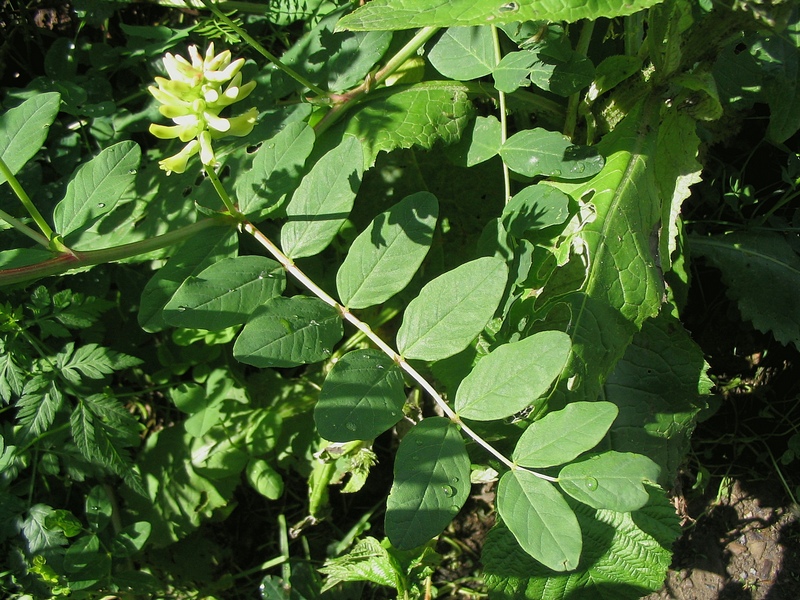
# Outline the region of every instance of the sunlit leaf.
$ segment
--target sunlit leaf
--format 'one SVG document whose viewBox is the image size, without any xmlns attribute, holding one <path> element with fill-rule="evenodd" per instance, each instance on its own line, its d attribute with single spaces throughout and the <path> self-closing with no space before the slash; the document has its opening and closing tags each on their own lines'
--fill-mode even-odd
<svg viewBox="0 0 800 600">
<path fill-rule="evenodd" d="M 507 166 L 513 171 L 529 177 L 544 175 L 565 179 L 577 179 L 588 178 L 600 172 L 604 163 L 603 157 L 593 148 L 574 145 L 565 135 L 540 128 L 535 128 L 516 133 L 509 138 L 500 149 L 500 154 Z"/>
<path fill-rule="evenodd" d="M 497 61 L 495 57 L 491 31 L 490 27 L 450 27 L 439 38 L 428 53 L 428 59 L 434 67 L 445 77 L 455 80 L 466 81 L 490 74 Z"/>
<path fill-rule="evenodd" d="M 18 106 L 7 111 L 0 116 L 0 156 L 13 175 L 14 175 L 37 153 L 44 143 L 51 125 L 57 116 L 60 105 L 60 95 L 54 91 L 35 95 Z M 0 172 L 0 185 L 8 179 Z"/>
</svg>

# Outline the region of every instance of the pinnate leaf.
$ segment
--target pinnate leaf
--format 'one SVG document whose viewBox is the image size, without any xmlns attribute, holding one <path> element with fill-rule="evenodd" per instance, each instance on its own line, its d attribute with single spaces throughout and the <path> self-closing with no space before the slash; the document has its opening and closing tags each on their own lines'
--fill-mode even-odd
<svg viewBox="0 0 800 600">
<path fill-rule="evenodd" d="M 164 308 L 164 320 L 171 325 L 216 331 L 244 323 L 253 311 L 269 299 L 281 294 L 285 286 L 285 273 L 280 264 L 270 259 L 258 256 L 238 256 L 224 259 L 211 265 L 195 276 L 190 276 L 184 281 Z"/>
<path fill-rule="evenodd" d="M 558 478 L 559 484 L 564 491 L 574 498 L 592 507 L 613 510 L 620 512 L 629 512 L 637 510 L 646 504 L 649 497 L 645 482 L 657 483 L 660 472 L 658 465 L 644 455 L 609 451 L 570 464 L 561 469 Z"/>
<path fill-rule="evenodd" d="M 438 214 L 438 202 L 435 196 L 427 192 L 419 192 L 406 197 L 387 211 L 377 216 L 366 229 L 353 242 L 337 274 L 336 281 L 341 301 L 350 308 L 364 308 L 383 303 L 406 286 L 423 261 L 430 247 Z"/>
<path fill-rule="evenodd" d="M 611 402 L 577 402 L 569 404 L 563 409 L 548 414 L 528 427 L 518 441 L 513 454 L 514 462 L 524 467 L 543 468 L 563 464 L 572 460 L 582 453 L 595 447 L 607 433 L 618 413 L 617 407 Z"/>
<path fill-rule="evenodd" d="M 503 260 L 493 257 L 484 257 L 466 263 L 438 277 L 424 286 L 420 293 L 407 307 L 397 337 L 397 344 L 400 351 L 406 358 L 426 360 L 437 360 L 451 356 L 463 350 L 482 331 L 493 315 L 501 299 L 508 276 L 508 270 Z"/>
<path fill-rule="evenodd" d="M 379 350 L 365 349 L 350 352 L 337 361 L 325 380 L 314 412 L 314 416 L 318 431 L 323 438 L 335 442 L 373 439 L 394 425 L 403 416 L 402 409 L 406 399 L 402 372 L 395 362 Z"/>
<path fill-rule="evenodd" d="M 569 357 L 571 348 L 569 336 L 560 331 L 545 331 L 533 335 L 523 340 L 502 345 L 482 358 L 461 384 L 456 392 L 455 409 L 461 417 L 482 421 L 502 419 L 517 413 L 533 403 L 545 393 L 560 374 Z"/>
<path fill-rule="evenodd" d="M 559 133 L 540 128 L 536 128 L 516 133 L 510 137 L 500 149 L 500 155 L 511 171 L 530 177 L 545 175 L 565 179 L 581 179 L 590 177 L 600 172 L 604 164 L 604 158 L 593 148 L 574 145 L 567 137 Z"/>
<path fill-rule="evenodd" d="M 285 209 L 289 220 L 281 229 L 281 244 L 284 252 L 292 258 L 312 256 L 324 250 L 333 239 L 351 211 L 361 180 L 363 169 L 363 154 L 360 141 L 352 136 L 345 136 L 344 140 L 335 148 L 323 156 L 303 179 Z"/>
<path fill-rule="evenodd" d="M 462 438 L 456 426 L 444 417 L 429 417 L 414 426 L 401 441 L 395 459 L 394 480 L 387 502 L 385 522 L 385 531 L 393 546 L 401 550 L 409 550 L 425 543 L 440 533 L 455 516 L 466 501 L 470 488 L 470 461 Z"/>
<path fill-rule="evenodd" d="M 506 473 L 501 477 L 497 491 L 497 509 L 505 524 L 512 533 L 522 548 L 531 556 L 554 571 L 567 571 L 577 568 L 582 548 L 581 531 L 575 514 L 559 491 L 549 482 L 528 471 L 516 469 Z"/>
<path fill-rule="evenodd" d="M 296 296 L 291 298 L 279 297 L 271 299 L 252 315 L 234 344 L 234 355 L 237 360 L 258 367 L 292 367 L 324 360 L 330 356 L 334 346 L 343 336 L 343 327 L 339 313 L 333 308 L 317 298 Z"/>
<path fill-rule="evenodd" d="M 16 107 L 9 110 L 4 114 L 0 116 L 0 156 L 14 176 L 41 148 L 47 136 L 50 126 L 56 118 L 60 105 L 60 95 L 54 91 L 35 95 Z M 6 177 L 0 173 L 0 185 L 6 181 Z"/>
</svg>

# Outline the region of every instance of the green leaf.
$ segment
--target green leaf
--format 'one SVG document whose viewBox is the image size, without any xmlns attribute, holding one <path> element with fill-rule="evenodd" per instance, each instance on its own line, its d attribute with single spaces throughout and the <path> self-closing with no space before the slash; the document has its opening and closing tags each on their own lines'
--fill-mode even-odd
<svg viewBox="0 0 800 600">
<path fill-rule="evenodd" d="M 493 316 L 503 294 L 508 276 L 508 270 L 503 260 L 492 257 L 484 257 L 466 263 L 438 277 L 424 286 L 420 293 L 407 307 L 397 337 L 397 344 L 400 351 L 406 358 L 426 360 L 439 360 L 460 352 L 480 333 Z"/>
<path fill-rule="evenodd" d="M 281 295 L 285 286 L 285 273 L 280 264 L 270 259 L 258 256 L 238 256 L 224 259 L 211 265 L 195 276 L 190 276 L 184 281 L 164 308 L 163 317 L 166 322 L 174 326 L 202 329 L 217 331 L 245 322 L 253 311 L 269 299 Z"/>
<path fill-rule="evenodd" d="M 239 211 L 249 218 L 262 217 L 281 205 L 286 194 L 294 190 L 301 178 L 303 166 L 313 147 L 315 139 L 313 129 L 301 121 L 287 124 L 277 135 L 263 142 L 253 158 L 252 168 L 237 177 L 235 185 L 235 195 Z"/>
<path fill-rule="evenodd" d="M 435 196 L 427 192 L 418 192 L 403 199 L 387 211 L 377 216 L 366 229 L 353 242 L 336 276 L 337 289 L 342 303 L 351 308 L 367 308 L 384 302 L 403 289 L 408 284 L 427 254 L 431 244 L 438 215 L 438 202 Z"/>
<path fill-rule="evenodd" d="M 291 298 L 280 297 L 271 299 L 252 315 L 234 344 L 234 355 L 237 360 L 258 367 L 291 367 L 323 360 L 330 357 L 334 345 L 341 339 L 343 332 L 341 317 L 336 310 L 317 298 L 296 296 Z"/>
<path fill-rule="evenodd" d="M 556 43 L 543 43 L 534 52 L 536 58 L 530 68 L 530 79 L 532 84 L 542 89 L 563 97 L 567 97 L 590 85 L 594 79 L 595 71 L 594 66 L 588 58 L 570 49 L 566 44 Z"/>
<path fill-rule="evenodd" d="M 248 463 L 245 471 L 248 482 L 253 489 L 268 499 L 272 500 L 276 500 L 281 497 L 284 487 L 283 481 L 279 473 L 266 460 L 260 459 L 251 459 Z"/>
<path fill-rule="evenodd" d="M 0 343 L 0 398 L 6 405 L 10 402 L 13 396 L 21 396 L 26 379 L 25 371 L 17 364 L 12 354 L 5 351 Z"/>
<path fill-rule="evenodd" d="M 281 228 L 281 243 L 283 251 L 293 259 L 315 255 L 324 250 L 333 239 L 351 211 L 355 197 L 360 185 L 363 168 L 363 155 L 360 141 L 351 136 L 346 136 L 338 146 L 323 156 L 303 179 L 286 208 L 288 222 Z"/>
<path fill-rule="evenodd" d="M 117 352 L 93 343 L 81 346 L 73 352 L 73 343 L 69 343 L 56 357 L 56 364 L 63 376 L 73 384 L 80 385 L 84 378 L 99 380 L 116 371 L 136 366 L 142 363 L 140 359 Z"/>
<path fill-rule="evenodd" d="M 551 483 L 527 471 L 516 469 L 506 473 L 501 477 L 497 490 L 497 509 L 505 524 L 512 533 L 522 548 L 531 556 L 554 571 L 568 571 L 577 568 L 582 548 L 581 532 L 576 516 L 563 497 Z"/>
<path fill-rule="evenodd" d="M 680 533 L 679 521 L 674 509 L 664 493 L 651 487 L 651 502 L 636 513 L 622 513 L 605 510 L 597 510 L 582 504 L 575 503 L 574 509 L 583 537 L 583 549 L 578 572 L 558 573 L 545 567 L 526 554 L 508 529 L 501 524 L 493 528 L 487 536 L 482 555 L 486 580 L 491 598 L 514 598 L 532 600 L 547 598 L 568 598 L 578 600 L 636 600 L 649 593 L 661 590 L 671 559 L 671 546 Z"/>
<path fill-rule="evenodd" d="M 325 583 L 321 590 L 322 593 L 346 581 L 369 581 L 384 586 L 397 588 L 400 577 L 397 571 L 397 564 L 378 540 L 372 537 L 367 537 L 357 541 L 351 550 L 343 556 L 327 559 L 319 571 L 327 576 Z"/>
<path fill-rule="evenodd" d="M 118 532 L 113 541 L 111 550 L 114 556 L 118 558 L 127 558 L 134 555 L 143 549 L 152 531 L 152 527 L 150 523 L 145 521 L 138 521 L 123 528 Z"/>
<path fill-rule="evenodd" d="M 496 63 L 491 30 L 487 25 L 480 27 L 450 27 L 441 35 L 430 49 L 427 55 L 428 59 L 436 70 L 447 78 L 455 80 L 466 81 L 479 78 L 491 73 Z"/>
<path fill-rule="evenodd" d="M 529 177 L 542 176 L 552 176 L 562 179 L 581 179 L 593 176 L 600 172 L 604 164 L 604 159 L 595 148 L 575 145 L 564 135 L 540 128 L 534 128 L 516 133 L 509 138 L 500 149 L 500 154 L 507 166 L 513 171 Z"/>
<path fill-rule="evenodd" d="M 496 66 L 493 71 L 493 77 L 496 90 L 511 94 L 521 87 L 527 86 L 529 79 L 531 68 L 536 60 L 536 55 L 526 50 L 511 52 L 505 55 Z"/>
<path fill-rule="evenodd" d="M 577 402 L 569 404 L 563 409 L 548 414 L 528 427 L 518 441 L 513 454 L 513 460 L 521 466 L 533 468 L 543 468 L 563 464 L 572 460 L 582 453 L 595 447 L 607 433 L 618 413 L 617 407 L 612 402 Z"/>
<path fill-rule="evenodd" d="M 63 394 L 54 381 L 48 380 L 40 375 L 29 380 L 26 384 L 21 397 L 17 404 L 18 411 L 16 420 L 22 429 L 21 438 L 28 440 L 36 437 L 45 431 L 53 424 L 57 412 L 63 404 Z"/>
<path fill-rule="evenodd" d="M 68 185 L 65 197 L 56 205 L 53 215 L 56 231 L 68 241 L 70 234 L 74 234 L 87 227 L 99 218 L 114 209 L 118 202 L 123 199 L 132 187 L 141 157 L 141 150 L 135 142 L 124 141 L 105 149 L 96 157 L 78 169 Z"/>
<path fill-rule="evenodd" d="M 517 342 L 502 345 L 480 360 L 470 374 L 463 381 L 456 392 L 455 408 L 459 416 L 469 419 L 486 421 L 506 418 L 530 406 L 546 392 L 561 373 L 570 355 L 570 337 L 559 331 L 544 331 Z"/>
<path fill-rule="evenodd" d="M 800 129 L 800 53 L 800 20 L 795 9 L 793 21 L 780 35 L 768 36 L 753 49 L 761 61 L 764 74 L 763 95 L 770 108 L 770 118 L 767 134 L 768 139 L 777 143 L 785 142 Z"/>
<path fill-rule="evenodd" d="M 723 281 L 728 286 L 727 293 L 732 299 L 736 300 L 743 318 L 751 321 L 756 328 L 765 333 L 770 332 L 782 345 L 791 343 L 800 349 L 800 298 L 798 294 L 800 283 L 800 258 L 782 235 L 768 231 L 741 231 L 722 235 L 706 236 L 692 235 L 689 240 L 691 254 L 703 256 L 722 272 Z"/>
<path fill-rule="evenodd" d="M 465 85 L 458 82 L 430 81 L 407 86 L 397 85 L 372 92 L 362 104 L 352 114 L 348 122 L 346 132 L 363 141 L 365 166 L 372 166 L 379 152 L 415 146 L 430 150 L 439 139 L 446 145 L 457 142 L 474 111 Z"/>
<path fill-rule="evenodd" d="M 167 326 L 163 316 L 163 309 L 183 282 L 190 276 L 199 274 L 207 267 L 224 258 L 237 255 L 238 240 L 235 231 L 231 226 L 214 227 L 190 238 L 179 247 L 167 262 L 148 282 L 143 289 L 138 317 L 139 325 L 146 331 L 152 333 L 162 330 Z"/>
<path fill-rule="evenodd" d="M 374 349 L 354 350 L 337 361 L 325 380 L 314 412 L 314 416 L 318 431 L 323 438 L 335 442 L 345 442 L 355 440 L 372 440 L 398 422 L 403 416 L 402 410 L 406 400 L 403 375 L 397 364 L 382 352 Z"/>
<path fill-rule="evenodd" d="M 100 550 L 100 545 L 99 538 L 95 535 L 86 535 L 75 540 L 67 550 L 64 556 L 64 570 L 68 573 L 76 573 L 89 566 L 93 563 Z"/>
<path fill-rule="evenodd" d="M 51 125 L 58 114 L 60 103 L 60 95 L 55 92 L 48 92 L 34 95 L 20 105 L 9 110 L 0 116 L 0 157 L 6 164 L 12 174 L 16 175 L 25 164 L 37 153 L 44 143 Z M 8 179 L 0 173 L 0 185 Z"/>
<path fill-rule="evenodd" d="M 455 144 L 449 146 L 444 150 L 449 159 L 458 166 L 465 167 L 471 167 L 490 159 L 498 154 L 501 146 L 502 127 L 498 119 L 493 116 L 486 117 L 478 116 L 472 124 L 466 128 L 460 140 Z"/>
<path fill-rule="evenodd" d="M 558 477 L 559 485 L 565 492 L 577 500 L 595 508 L 600 508 L 624 512 L 631 512 L 640 508 L 646 504 L 649 497 L 644 482 L 657 482 L 660 472 L 660 467 L 645 455 L 609 451 L 586 458 L 562 467 Z"/>
<path fill-rule="evenodd" d="M 535 2 L 504 2 L 500 0 L 373 0 L 340 20 L 336 28 L 354 30 L 399 30 L 430 26 L 437 27 L 465 26 L 491 24 L 495 25 L 532 20 L 537 21 L 563 21 L 572 22 L 582 19 L 595 19 L 599 17 L 614 17 L 628 15 L 654 5 L 663 0 L 599 0 L 593 3 L 582 0 L 539 0 Z"/>
<path fill-rule="evenodd" d="M 568 196 L 559 190 L 550 186 L 537 184 L 526 187 L 512 197 L 503 210 L 501 221 L 504 229 L 516 239 L 530 238 L 530 231 L 534 237 L 537 232 L 548 227 L 564 224 L 570 216 L 570 200 Z"/>
<path fill-rule="evenodd" d="M 95 485 L 87 496 L 85 505 L 87 520 L 95 532 L 99 532 L 105 529 L 112 517 L 113 509 L 112 501 L 104 485 Z"/>
<path fill-rule="evenodd" d="M 460 510 L 469 495 L 470 485 L 470 461 L 462 438 L 456 426 L 444 417 L 429 417 L 416 424 L 401 441 L 395 458 L 394 479 L 387 503 L 385 522 L 385 531 L 393 546 L 401 550 L 409 550 L 425 543 L 441 532 Z"/>
<path fill-rule="evenodd" d="M 61 519 L 53 523 L 55 510 L 51 507 L 40 503 L 32 506 L 28 509 L 28 513 L 21 525 L 20 531 L 24 544 L 24 548 L 27 556 L 31 557 L 50 549 L 57 548 L 68 544 L 67 538 L 58 523 Z M 47 526 L 48 517 L 50 518 L 52 527 Z"/>
</svg>

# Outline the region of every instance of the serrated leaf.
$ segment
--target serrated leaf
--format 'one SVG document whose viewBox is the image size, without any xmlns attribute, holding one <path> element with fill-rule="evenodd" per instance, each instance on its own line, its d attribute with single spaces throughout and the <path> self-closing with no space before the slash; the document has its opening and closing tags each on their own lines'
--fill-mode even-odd
<svg viewBox="0 0 800 600">
<path fill-rule="evenodd" d="M 800 348 L 800 265 L 800 258 L 782 235 L 768 231 L 740 231 L 721 235 L 707 236 L 694 235 L 689 238 L 690 249 L 693 254 L 705 257 L 722 272 L 728 295 L 737 302 L 742 316 L 763 332 L 770 332 L 782 345 L 791 343 Z"/>
<path fill-rule="evenodd" d="M 506 418 L 531 405 L 545 393 L 561 373 L 569 357 L 571 347 L 569 337 L 561 331 L 545 331 L 533 335 L 521 341 L 501 345 L 480 360 L 458 388 L 455 399 L 455 411 L 462 417 L 475 420 L 486 421 Z"/>
<path fill-rule="evenodd" d="M 382 352 L 374 349 L 354 350 L 337 361 L 325 380 L 313 413 L 318 431 L 323 438 L 333 442 L 342 442 L 373 439 L 397 423 L 403 415 L 402 410 L 406 400 L 403 375 L 397 364 Z"/>
<path fill-rule="evenodd" d="M 349 215 L 357 192 L 360 186 L 363 169 L 363 154 L 360 141 L 353 136 L 345 136 L 344 140 L 335 148 L 323 156 L 303 179 L 286 208 L 288 221 L 281 229 L 281 245 L 284 252 L 293 259 L 315 255 L 327 247 Z"/>
<path fill-rule="evenodd" d="M 438 202 L 435 196 L 427 192 L 419 192 L 408 196 L 374 219 L 364 232 L 356 237 L 337 273 L 336 280 L 337 288 L 342 303 L 350 308 L 364 308 L 382 303 L 405 288 L 422 263 L 431 245 L 438 214 Z"/>
<path fill-rule="evenodd" d="M 631 512 L 640 508 L 646 504 L 649 497 L 645 482 L 657 482 L 661 468 L 649 458 L 639 454 L 610 451 L 594 455 L 565 466 L 558 475 L 558 483 L 565 492 L 577 500 L 595 508 L 600 508 L 624 512 Z"/>
<path fill-rule="evenodd" d="M 468 496 L 470 488 L 470 463 L 464 442 L 456 426 L 444 417 L 430 417 L 421 421 L 408 432 L 401 442 L 395 458 L 394 479 L 387 503 L 385 522 L 385 531 L 393 546 L 401 550 L 410 550 L 425 543 L 441 532 L 460 510 Z"/>
<path fill-rule="evenodd" d="M 398 588 L 398 576 L 396 563 L 392 559 L 387 549 L 383 547 L 379 541 L 371 537 L 367 537 L 357 541 L 348 553 L 339 557 L 327 559 L 319 571 L 327 576 L 321 592 L 331 589 L 340 583 L 346 581 L 369 581 L 380 585 Z"/>
<path fill-rule="evenodd" d="M 13 396 L 20 396 L 23 390 L 26 377 L 25 373 L 21 367 L 17 364 L 12 354 L 8 352 L 0 352 L 0 399 L 6 404 L 10 402 Z"/>
<path fill-rule="evenodd" d="M 604 164 L 604 159 L 595 148 L 575 145 L 564 135 L 541 128 L 534 128 L 516 133 L 509 138 L 500 149 L 500 154 L 509 169 L 528 177 L 544 176 L 552 176 L 562 179 L 581 179 L 593 176 L 600 172 Z"/>
<path fill-rule="evenodd" d="M 651 488 L 651 502 L 636 513 L 619 513 L 614 511 L 598 510 L 575 502 L 574 510 L 583 535 L 583 550 L 578 572 L 558 573 L 546 568 L 524 552 L 508 529 L 502 525 L 496 526 L 488 534 L 482 555 L 490 597 L 538 600 L 545 598 L 574 598 L 578 600 L 636 600 L 646 594 L 660 590 L 671 560 L 671 546 L 681 531 L 674 508 L 661 490 Z"/>
<path fill-rule="evenodd" d="M 5 112 L 0 118 L 0 156 L 13 175 L 17 174 L 24 165 L 37 153 L 44 143 L 51 125 L 57 116 L 60 105 L 60 95 L 55 92 L 48 92 L 34 95 L 20 105 Z M 0 174 L 0 185 L 7 180 L 4 174 Z"/>
<path fill-rule="evenodd" d="M 501 477 L 497 490 L 497 509 L 505 524 L 512 533 L 522 548 L 531 556 L 554 571 L 568 571 L 577 568 L 582 548 L 581 532 L 576 516 L 563 497 L 552 484 L 530 472 L 518 469 L 507 472 Z"/>
<path fill-rule="evenodd" d="M 141 364 L 143 360 L 111 350 L 93 343 L 84 345 L 72 352 L 72 342 L 56 357 L 56 363 L 62 375 L 71 382 L 75 384 L 80 384 L 83 378 L 101 380 L 106 376 L 116 371 L 135 366 Z"/>
<path fill-rule="evenodd" d="M 324 360 L 330 356 L 336 343 L 341 339 L 343 332 L 341 317 L 336 310 L 317 298 L 296 296 L 291 298 L 280 297 L 271 299 L 252 315 L 234 344 L 234 355 L 237 360 L 258 367 L 292 367 Z"/>
<path fill-rule="evenodd" d="M 533 468 L 543 468 L 563 464 L 572 460 L 582 453 L 595 447 L 607 433 L 618 413 L 617 407 L 611 402 L 576 402 L 567 405 L 564 409 L 550 413 L 532 424 L 525 430 L 517 443 L 512 458 L 518 465 Z"/>
<path fill-rule="evenodd" d="M 546 185 L 532 185 L 524 188 L 512 197 L 503 210 L 501 221 L 504 229 L 516 239 L 524 239 L 531 231 L 533 236 L 538 231 L 545 228 L 565 223 L 570 216 L 569 197 L 561 191 Z"/>
<path fill-rule="evenodd" d="M 604 0 L 588 3 L 584 0 L 539 0 L 535 2 L 504 2 L 500 0 L 373 0 L 340 20 L 336 28 L 352 30 L 399 30 L 430 26 L 437 27 L 465 26 L 491 24 L 498 25 L 506 23 L 528 21 L 563 21 L 572 22 L 582 19 L 595 19 L 599 17 L 614 17 L 628 15 L 654 5 L 663 0 Z"/>
<path fill-rule="evenodd" d="M 41 554 L 45 551 L 67 545 L 68 541 L 61 528 L 48 528 L 45 521 L 55 512 L 53 508 L 47 505 L 39 503 L 30 507 L 20 529 L 26 555 L 30 557 Z"/>
<path fill-rule="evenodd" d="M 224 259 L 209 266 L 195 276 L 190 276 L 184 281 L 164 308 L 163 317 L 169 325 L 217 331 L 244 323 L 253 311 L 269 299 L 281 294 L 285 286 L 285 273 L 280 264 L 270 259 L 258 256 L 238 256 Z"/>
<path fill-rule="evenodd" d="M 142 292 L 138 318 L 139 325 L 147 332 L 153 333 L 164 329 L 167 325 L 163 317 L 163 309 L 185 279 L 201 272 L 207 267 L 221 259 L 237 255 L 238 241 L 235 230 L 228 226 L 223 227 L 212 227 L 190 238 L 179 247 L 163 267 L 148 281 Z"/>
<path fill-rule="evenodd" d="M 436 41 L 427 54 L 428 59 L 436 70 L 449 79 L 465 81 L 482 77 L 491 73 L 496 61 L 491 30 L 487 25 L 482 27 L 452 27 L 447 29 Z"/>
<path fill-rule="evenodd" d="M 372 92 L 364 102 L 354 111 L 349 120 L 346 131 L 363 142 L 365 167 L 372 167 L 379 152 L 403 148 L 419 147 L 430 150 L 439 139 L 445 146 L 457 141 L 475 110 L 468 96 L 468 87 L 458 82 L 442 82 L 432 81 L 406 86 L 398 85 Z"/>
<path fill-rule="evenodd" d="M 37 377 L 29 380 L 26 384 L 21 397 L 17 404 L 18 411 L 17 416 L 17 422 L 22 427 L 22 439 L 34 438 L 48 429 L 53 423 L 57 412 L 63 404 L 63 394 L 54 381 L 49 380 L 43 377 Z"/>
<path fill-rule="evenodd" d="M 78 169 L 68 185 L 65 196 L 54 208 L 53 217 L 56 231 L 68 241 L 70 235 L 90 225 L 93 221 L 110 212 L 132 187 L 141 157 L 141 150 L 135 142 L 124 141 L 103 150 L 100 154 Z"/>
<path fill-rule="evenodd" d="M 484 257 L 466 263 L 438 277 L 424 286 L 418 296 L 410 302 L 403 316 L 403 320 L 397 335 L 397 344 L 400 351 L 406 358 L 426 360 L 439 360 L 460 352 L 480 333 L 492 317 L 502 296 L 508 276 L 508 269 L 503 260 L 492 257 Z"/>
<path fill-rule="evenodd" d="M 303 121 L 286 124 L 288 125 L 272 138 L 263 142 L 253 158 L 252 168 L 244 172 L 236 179 L 235 194 L 239 211 L 249 218 L 262 217 L 278 207 L 286 195 L 296 188 L 302 174 L 302 169 L 308 156 L 313 148 L 315 138 L 313 130 Z"/>
</svg>

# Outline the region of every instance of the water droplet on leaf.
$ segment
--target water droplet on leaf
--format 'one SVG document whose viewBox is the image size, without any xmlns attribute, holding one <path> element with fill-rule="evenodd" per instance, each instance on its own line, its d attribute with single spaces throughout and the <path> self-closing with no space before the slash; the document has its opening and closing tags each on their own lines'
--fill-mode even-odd
<svg viewBox="0 0 800 600">
<path fill-rule="evenodd" d="M 457 484 L 460 480 L 458 477 L 453 477 L 451 480 L 451 481 L 453 484 Z"/>
<path fill-rule="evenodd" d="M 459 512 L 459 507 L 456 505 L 452 505 L 449 510 L 450 510 L 451 514 L 455 515 L 456 514 Z"/>
<path fill-rule="evenodd" d="M 98 203 L 97 206 L 99 208 L 105 208 L 106 204 L 101 202 L 102 203 Z"/>
<path fill-rule="evenodd" d="M 350 431 L 355 431 L 356 429 L 357 428 L 355 423 L 351 422 L 347 422 L 345 425 L 346 428 Z"/>
<path fill-rule="evenodd" d="M 588 490 L 593 491 L 597 490 L 598 488 L 598 482 L 595 478 L 591 477 L 587 477 L 585 481 L 585 484 Z"/>
<path fill-rule="evenodd" d="M 455 496 L 457 491 L 455 487 L 450 485 L 445 485 L 447 486 L 443 486 L 442 490 L 444 493 L 446 497 L 451 498 Z"/>
</svg>

